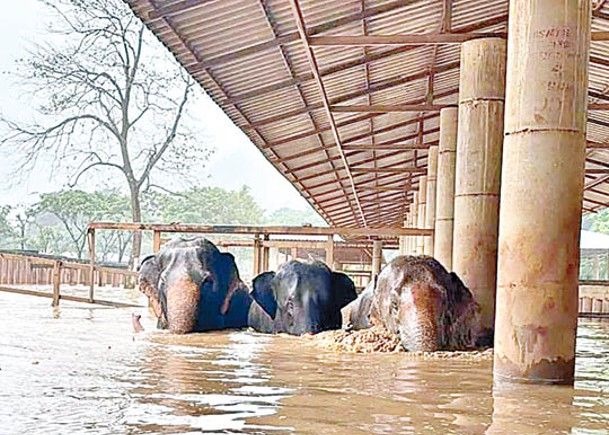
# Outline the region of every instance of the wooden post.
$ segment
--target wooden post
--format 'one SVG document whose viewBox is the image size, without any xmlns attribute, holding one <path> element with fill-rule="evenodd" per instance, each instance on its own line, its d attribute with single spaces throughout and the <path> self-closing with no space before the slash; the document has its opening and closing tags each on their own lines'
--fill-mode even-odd
<svg viewBox="0 0 609 435">
<path fill-rule="evenodd" d="M 413 201 L 411 205 L 412 221 L 412 227 L 416 227 L 418 222 L 418 212 L 419 208 L 418 206 L 419 194 L 418 190 L 413 193 Z M 409 255 L 416 255 L 416 250 L 418 237 L 414 236 L 409 236 Z"/>
<path fill-rule="evenodd" d="M 578 0 L 512 0 L 510 4 L 505 139 L 502 177 L 497 292 L 497 317 L 494 360 L 494 379 L 519 382 L 573 384 L 574 374 L 578 297 L 579 243 L 584 176 L 588 87 L 588 61 L 590 45 L 591 2 Z"/>
<path fill-rule="evenodd" d="M 427 187 L 427 177 L 422 175 L 419 179 L 418 204 L 417 220 L 416 225 L 419 228 L 425 228 L 426 199 Z M 424 254 L 424 244 L 425 236 L 417 236 L 416 239 L 416 245 L 415 250 L 416 254 L 420 255 Z"/>
<path fill-rule="evenodd" d="M 269 267 L 270 259 L 270 249 L 267 245 L 262 248 L 262 268 L 264 272 L 270 271 Z M 269 241 L 269 235 L 264 235 L 264 241 Z"/>
<path fill-rule="evenodd" d="M 375 280 L 381 270 L 382 262 L 382 241 L 376 239 L 373 243 L 372 261 L 371 274 L 371 279 Z"/>
<path fill-rule="evenodd" d="M 498 38 L 486 38 L 464 43 L 461 48 L 461 73 L 460 78 L 458 142 L 456 156 L 453 255 L 452 267 L 475 296 L 481 307 L 481 330 L 479 344 L 492 345 L 494 325 L 497 251 L 497 240 L 502 147 L 505 85 L 506 40 Z"/>
<path fill-rule="evenodd" d="M 94 301 L 95 276 L 95 229 L 90 229 L 88 233 L 89 245 L 89 251 L 90 259 L 89 272 L 90 276 L 89 301 L 92 302 Z"/>
<path fill-rule="evenodd" d="M 434 256 L 448 271 L 452 270 L 453 228 L 454 214 L 455 170 L 458 123 L 458 108 L 445 108 L 440 111 L 440 137 L 438 161 L 438 173 L 436 203 L 436 213 L 434 237 Z"/>
<path fill-rule="evenodd" d="M 161 232 L 157 230 L 153 230 L 153 251 L 155 254 L 159 252 L 161 247 L 161 238 L 162 234 Z"/>
<path fill-rule="evenodd" d="M 334 241 L 333 236 L 328 236 L 326 252 L 326 264 L 330 267 L 333 265 L 334 261 Z"/>
<path fill-rule="evenodd" d="M 53 291 L 52 306 L 56 308 L 59 304 L 60 295 L 61 273 L 61 265 L 62 265 L 61 261 L 55 261 L 53 265 Z"/>
<path fill-rule="evenodd" d="M 254 277 L 259 275 L 261 272 L 261 242 L 258 234 L 257 233 L 254 237 L 254 245 L 253 249 L 254 253 L 253 263 L 254 261 L 253 267 L 253 271 Z"/>
<path fill-rule="evenodd" d="M 438 146 L 431 146 L 428 152 L 427 181 L 426 200 L 425 224 L 424 228 L 429 229 L 434 229 L 436 210 L 436 197 L 438 165 Z M 426 236 L 428 237 L 424 237 L 424 255 L 434 256 L 434 237 Z"/>
</svg>

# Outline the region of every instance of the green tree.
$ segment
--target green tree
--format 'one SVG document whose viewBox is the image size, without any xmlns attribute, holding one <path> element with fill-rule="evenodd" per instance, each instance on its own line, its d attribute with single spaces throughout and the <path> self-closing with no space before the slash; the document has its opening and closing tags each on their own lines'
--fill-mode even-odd
<svg viewBox="0 0 609 435">
<path fill-rule="evenodd" d="M 260 207 L 252 196 L 248 187 L 244 186 L 238 190 L 228 190 L 218 187 L 195 187 L 183 192 L 176 194 L 159 193 L 157 192 L 149 194 L 147 201 L 147 209 L 154 219 L 163 222 L 197 223 L 226 225 L 228 224 L 255 225 L 264 223 L 264 210 Z"/>
<path fill-rule="evenodd" d="M 326 222 L 314 211 L 312 209 L 304 210 L 293 209 L 284 207 L 274 211 L 267 217 L 266 222 L 269 225 L 301 226 L 303 225 L 320 226 L 327 226 Z"/>
<path fill-rule="evenodd" d="M 13 240 L 15 236 L 15 231 L 11 224 L 9 219 L 12 207 L 8 205 L 3 205 L 5 206 L 0 206 L 0 248 L 9 248 L 13 247 Z"/>
</svg>

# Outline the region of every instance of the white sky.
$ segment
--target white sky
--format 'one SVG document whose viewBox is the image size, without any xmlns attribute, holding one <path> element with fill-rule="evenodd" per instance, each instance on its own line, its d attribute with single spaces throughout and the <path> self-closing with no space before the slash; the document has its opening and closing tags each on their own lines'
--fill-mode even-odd
<svg viewBox="0 0 609 435">
<path fill-rule="evenodd" d="M 206 143 L 216 150 L 205 168 L 204 185 L 217 186 L 235 190 L 245 184 L 249 186 L 255 199 L 263 208 L 271 210 L 283 207 L 297 208 L 303 210 L 309 207 L 307 203 L 290 183 L 282 177 L 249 140 L 213 102 L 209 97 L 205 96 L 191 115 L 205 123 Z M 27 118 L 31 113 L 23 102 L 19 100 L 19 88 L 9 80 L 5 72 L 11 70 L 16 59 L 26 54 L 28 45 L 45 37 L 46 10 L 34 0 L 19 0 L 4 3 L 2 18 L 0 22 L 0 40 L 4 42 L 0 47 L 0 112 L 8 114 L 12 117 Z M 60 174 L 51 174 L 50 171 L 38 170 L 31 174 L 28 180 L 12 186 L 8 183 L 13 165 L 10 152 L 0 154 L 0 180 L 5 180 L 0 186 L 0 204 L 30 203 L 36 201 L 38 194 L 58 190 L 64 187 L 66 178 Z"/>
</svg>

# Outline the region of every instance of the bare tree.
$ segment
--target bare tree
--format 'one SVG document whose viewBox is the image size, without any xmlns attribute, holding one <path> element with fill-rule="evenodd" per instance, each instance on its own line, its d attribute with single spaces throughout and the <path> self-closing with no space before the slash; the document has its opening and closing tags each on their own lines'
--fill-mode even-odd
<svg viewBox="0 0 609 435">
<path fill-rule="evenodd" d="M 155 184 L 163 184 L 164 174 L 187 176 L 194 165 L 199 169 L 209 156 L 209 150 L 199 144 L 194 133 L 185 125 L 187 106 L 192 102 L 193 82 L 121 0 L 41 0 L 57 18 L 49 28 L 49 42 L 34 46 L 27 58 L 19 62 L 16 74 L 24 88 L 30 91 L 38 114 L 34 121 L 25 123 L 0 115 L 0 120 L 7 128 L 7 133 L 0 141 L 0 146 L 22 156 L 19 172 L 27 173 L 41 164 L 52 165 L 52 170 L 62 169 L 69 176 L 69 185 L 73 187 L 91 175 L 92 171 L 114 172 L 127 183 L 130 195 L 132 220 L 136 222 L 142 221 L 141 194 L 155 176 Z M 134 233 L 131 263 L 141 255 L 141 233 Z"/>
</svg>

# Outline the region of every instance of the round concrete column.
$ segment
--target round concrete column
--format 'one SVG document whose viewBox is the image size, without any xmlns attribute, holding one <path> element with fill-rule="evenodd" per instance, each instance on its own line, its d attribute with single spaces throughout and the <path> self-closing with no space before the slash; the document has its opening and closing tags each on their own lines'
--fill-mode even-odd
<svg viewBox="0 0 609 435">
<path fill-rule="evenodd" d="M 578 300 L 579 242 L 584 175 L 590 29 L 590 2 L 579 0 L 512 0 L 510 4 L 505 139 L 502 180 L 498 268 L 497 315 L 494 362 L 495 379 L 526 382 L 573 384 Z"/>
<path fill-rule="evenodd" d="M 450 271 L 452 267 L 453 232 L 454 210 L 455 176 L 455 168 L 458 120 L 458 108 L 445 108 L 440 111 L 440 138 L 438 160 L 435 228 L 434 235 L 434 255 L 437 260 Z"/>
<path fill-rule="evenodd" d="M 429 229 L 434 229 L 436 210 L 436 193 L 438 164 L 438 146 L 429 147 L 427 174 L 426 206 L 425 219 L 425 224 L 424 228 Z M 424 254 L 432 256 L 434 255 L 434 237 L 424 237 Z"/>
<path fill-rule="evenodd" d="M 461 52 L 458 141 L 456 155 L 456 166 L 453 246 L 453 269 L 473 293 L 481 307 L 481 331 L 479 344 L 492 344 L 495 301 L 499 197 L 503 132 L 506 51 L 506 40 L 498 38 L 485 38 L 462 43 Z"/>
</svg>

